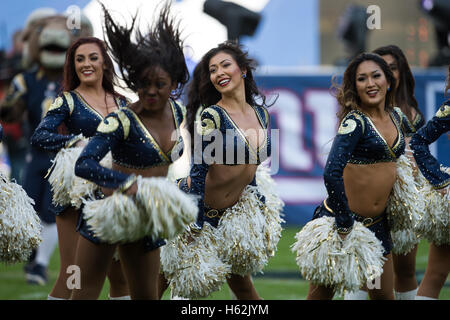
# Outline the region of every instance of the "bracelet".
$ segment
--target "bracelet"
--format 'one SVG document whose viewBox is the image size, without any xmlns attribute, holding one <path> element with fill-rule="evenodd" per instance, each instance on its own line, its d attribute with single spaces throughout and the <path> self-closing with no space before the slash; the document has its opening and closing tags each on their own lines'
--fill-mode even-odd
<svg viewBox="0 0 450 320">
<path fill-rule="evenodd" d="M 189 228 L 191 232 L 196 233 L 200 233 L 202 229 L 196 222 L 193 222 L 189 224 Z"/>
<path fill-rule="evenodd" d="M 126 192 L 133 184 L 137 180 L 137 176 L 133 174 L 132 174 L 120 185 L 118 189 L 122 193 Z"/>
<path fill-rule="evenodd" d="M 352 230 L 352 227 L 344 228 L 346 227 L 339 227 L 335 226 L 336 229 L 339 234 L 345 235 L 349 234 Z"/>
</svg>

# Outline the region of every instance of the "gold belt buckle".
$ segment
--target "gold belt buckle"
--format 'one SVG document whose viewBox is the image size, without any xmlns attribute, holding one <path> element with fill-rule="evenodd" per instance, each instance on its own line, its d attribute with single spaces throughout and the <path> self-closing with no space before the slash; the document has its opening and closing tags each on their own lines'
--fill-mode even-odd
<svg viewBox="0 0 450 320">
<path fill-rule="evenodd" d="M 209 210 L 206 214 L 206 216 L 210 218 L 214 218 L 218 216 L 219 214 L 218 210 L 214 209 Z"/>
<path fill-rule="evenodd" d="M 367 218 L 365 218 L 362 223 L 364 223 L 362 224 L 366 227 L 370 226 L 373 222 L 373 218 L 369 217 Z"/>
</svg>

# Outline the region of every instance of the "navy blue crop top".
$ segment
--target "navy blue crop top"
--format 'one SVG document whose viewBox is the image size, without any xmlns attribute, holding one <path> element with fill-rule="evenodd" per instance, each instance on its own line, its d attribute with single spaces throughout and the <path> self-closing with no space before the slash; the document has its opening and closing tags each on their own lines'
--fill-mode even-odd
<svg viewBox="0 0 450 320">
<path fill-rule="evenodd" d="M 256 149 L 250 144 L 242 131 L 236 124 L 224 108 L 216 105 L 212 105 L 202 111 L 200 117 L 200 121 L 197 121 L 194 137 L 195 148 L 194 146 L 193 164 L 190 171 L 191 184 L 189 190 L 185 190 L 186 192 L 200 196 L 198 200 L 199 214 L 196 222 L 198 227 L 202 227 L 203 223 L 205 183 L 207 173 L 210 165 L 215 164 L 235 165 L 242 164 L 254 164 L 258 165 L 265 161 L 270 156 L 271 150 L 270 134 L 268 129 L 269 123 L 269 115 L 266 108 L 258 106 L 253 107 L 262 128 L 265 132 L 265 138 L 262 144 Z M 257 185 L 254 177 L 250 185 Z"/>
<path fill-rule="evenodd" d="M 117 188 L 125 182 L 131 175 L 127 174 L 101 166 L 100 162 L 110 150 L 112 154 L 113 162 L 124 167 L 138 169 L 145 169 L 160 166 L 169 165 L 176 160 L 182 155 L 184 146 L 182 137 L 180 131 L 180 127 L 185 117 L 185 107 L 170 99 L 170 105 L 172 110 L 177 135 L 176 140 L 171 150 L 165 153 L 158 144 L 144 125 L 137 114 L 130 109 L 126 107 L 109 114 L 105 119 L 98 127 L 95 135 L 86 146 L 77 161 L 75 167 L 75 173 L 76 175 L 93 182 L 100 186 L 113 189 Z"/>
<path fill-rule="evenodd" d="M 87 138 L 92 137 L 95 133 L 98 126 L 103 120 L 103 116 L 87 103 L 79 93 L 74 90 L 69 92 L 64 92 L 55 99 L 53 103 L 33 134 L 31 140 L 32 145 L 47 151 L 57 151 L 66 146 L 80 134 Z M 120 108 L 125 107 L 128 103 L 127 99 L 115 98 L 116 105 Z M 68 134 L 60 134 L 57 129 L 61 123 L 65 124 Z"/>
<path fill-rule="evenodd" d="M 403 112 L 402 115 L 402 128 L 404 133 L 406 137 L 410 137 L 415 133 L 425 124 L 425 120 L 420 113 L 417 112 L 413 121 L 409 120 Z"/>
<path fill-rule="evenodd" d="M 399 108 L 395 108 L 389 111 L 390 116 L 397 129 L 397 137 L 393 145 L 389 146 L 383 137 L 378 131 L 369 117 L 362 112 L 354 110 L 348 113 L 341 123 L 331 148 L 324 171 L 324 179 L 328 195 L 327 205 L 336 213 L 336 223 L 337 227 L 348 228 L 352 226 L 354 221 L 348 206 L 348 201 L 345 192 L 343 178 L 343 171 L 347 163 L 358 164 L 370 164 L 382 162 L 395 162 L 404 153 L 405 145 L 404 135 L 402 131 L 405 117 Z"/>
<path fill-rule="evenodd" d="M 450 127 L 450 100 L 446 100 L 439 109 L 433 118 L 412 137 L 410 144 L 412 150 L 417 164 L 421 172 L 428 181 L 437 189 L 445 187 L 450 184 L 450 175 L 440 169 L 440 164 L 431 154 L 428 146 L 439 138 L 443 134 L 449 131 Z"/>
</svg>

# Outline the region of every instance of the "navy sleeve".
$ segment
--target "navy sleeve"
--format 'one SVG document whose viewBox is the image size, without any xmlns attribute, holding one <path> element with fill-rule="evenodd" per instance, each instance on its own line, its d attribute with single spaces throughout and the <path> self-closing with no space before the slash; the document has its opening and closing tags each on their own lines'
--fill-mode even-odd
<svg viewBox="0 0 450 320">
<path fill-rule="evenodd" d="M 404 135 L 408 137 L 415 133 L 415 129 L 414 127 L 407 117 L 401 110 L 400 108 L 396 107 L 394 109 L 397 114 L 399 118 L 400 123 L 402 132 L 404 133 Z"/>
<path fill-rule="evenodd" d="M 75 164 L 75 174 L 100 186 L 112 189 L 116 189 L 126 182 L 130 175 L 101 166 L 100 163 L 104 156 L 117 145 L 123 142 L 126 137 L 124 127 L 119 118 L 116 112 L 110 113 L 98 127 L 96 133 L 85 147 Z"/>
<path fill-rule="evenodd" d="M 327 203 L 336 215 L 336 227 L 349 228 L 353 226 L 354 221 L 349 208 L 344 186 L 343 175 L 343 171 L 352 154 L 354 149 L 363 133 L 363 119 L 357 115 L 351 113 L 345 117 L 341 123 L 337 134 L 333 142 L 326 164 L 324 172 L 324 180 L 328 195 Z"/>
<path fill-rule="evenodd" d="M 216 148 L 212 148 L 215 144 L 217 138 L 222 135 L 220 128 L 220 117 L 216 110 L 207 107 L 200 115 L 200 119 L 196 121 L 196 129 L 194 133 L 194 144 L 193 163 L 190 172 L 190 176 L 191 182 L 190 187 L 185 190 L 187 192 L 199 196 L 198 201 L 198 218 L 196 222 L 197 226 L 201 228 L 203 226 L 204 218 L 204 205 L 205 183 L 207 173 L 210 165 L 214 163 Z M 220 148 L 222 148 L 222 144 L 220 144 Z"/>
<path fill-rule="evenodd" d="M 70 93 L 65 93 L 55 99 L 45 116 L 41 121 L 39 125 L 36 129 L 31 138 L 31 143 L 32 145 L 47 151 L 57 151 L 65 147 L 69 141 L 73 140 L 77 136 L 73 134 L 67 134 L 67 135 L 58 133 L 58 126 L 69 118 L 70 118 L 73 108 L 73 100 L 71 100 L 72 103 L 68 103 L 67 98 L 71 99 L 73 97 L 65 96 L 66 94 L 70 95 Z"/>
<path fill-rule="evenodd" d="M 440 163 L 430 154 L 429 145 L 438 139 L 443 134 L 449 131 L 450 125 L 450 101 L 447 101 L 437 112 L 435 116 L 423 127 L 417 131 L 417 133 L 413 135 L 410 144 L 412 150 L 417 164 L 421 172 L 424 176 L 435 188 L 439 189 L 448 186 L 450 183 L 450 175 L 440 170 Z"/>
</svg>

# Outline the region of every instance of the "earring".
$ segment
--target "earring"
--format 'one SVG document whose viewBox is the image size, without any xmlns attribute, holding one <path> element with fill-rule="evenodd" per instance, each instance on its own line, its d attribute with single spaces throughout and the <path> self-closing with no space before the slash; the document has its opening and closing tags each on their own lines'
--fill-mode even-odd
<svg viewBox="0 0 450 320">
<path fill-rule="evenodd" d="M 246 78 L 246 74 L 244 72 L 242 75 L 242 78 L 246 79 L 244 78 Z"/>
<path fill-rule="evenodd" d="M 390 91 L 390 87 L 388 87 L 387 89 L 388 93 Z"/>
</svg>

